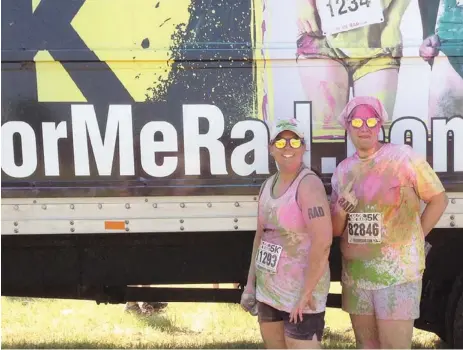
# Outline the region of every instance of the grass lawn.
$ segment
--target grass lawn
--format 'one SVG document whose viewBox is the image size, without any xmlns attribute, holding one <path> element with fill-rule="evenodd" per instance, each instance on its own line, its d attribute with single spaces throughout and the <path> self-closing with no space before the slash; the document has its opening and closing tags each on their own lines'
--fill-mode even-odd
<svg viewBox="0 0 463 350">
<path fill-rule="evenodd" d="M 230 304 L 190 303 L 172 303 L 160 313 L 147 317 L 123 313 L 123 305 L 99 305 L 91 301 L 62 300 L 1 297 L 2 331 L 2 348 L 263 348 L 256 318 L 242 311 L 238 305 Z M 339 309 L 327 309 L 326 331 L 323 343 L 324 348 L 356 348 L 348 315 Z M 445 347 L 436 335 L 415 329 L 413 348 L 441 348 Z"/>
</svg>

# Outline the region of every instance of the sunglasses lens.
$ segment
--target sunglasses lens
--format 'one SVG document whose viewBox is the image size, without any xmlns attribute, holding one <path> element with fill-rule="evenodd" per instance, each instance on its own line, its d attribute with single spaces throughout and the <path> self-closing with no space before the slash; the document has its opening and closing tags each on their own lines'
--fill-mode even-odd
<svg viewBox="0 0 463 350">
<path fill-rule="evenodd" d="M 275 144 L 276 148 L 280 149 L 284 148 L 286 144 L 286 140 L 284 139 L 280 139 L 276 140 L 274 144 Z"/>
<path fill-rule="evenodd" d="M 378 122 L 379 121 L 375 118 L 368 118 L 366 122 L 368 127 L 372 128 L 376 126 Z"/>
<path fill-rule="evenodd" d="M 359 118 L 355 118 L 351 120 L 351 124 L 354 128 L 358 128 L 362 127 L 363 123 L 363 120 Z"/>
<path fill-rule="evenodd" d="M 302 144 L 301 139 L 294 139 L 294 138 L 290 140 L 290 144 L 292 148 L 299 148 L 301 145 Z"/>
</svg>

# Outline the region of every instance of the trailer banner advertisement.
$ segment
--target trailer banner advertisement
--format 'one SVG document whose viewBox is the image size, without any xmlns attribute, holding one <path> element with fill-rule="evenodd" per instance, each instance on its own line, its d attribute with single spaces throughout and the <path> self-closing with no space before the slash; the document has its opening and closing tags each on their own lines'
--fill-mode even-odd
<svg viewBox="0 0 463 350">
<path fill-rule="evenodd" d="M 447 190 L 462 191 L 463 157 L 457 153 L 463 148 L 463 5 L 457 0 L 257 0 L 236 1 L 226 0 L 72 0 L 4 0 L 2 4 L 2 193 L 6 198 L 28 187 L 31 196 L 108 195 L 149 195 L 256 194 L 262 181 L 277 169 L 268 154 L 268 123 L 277 118 L 296 118 L 304 123 L 307 142 L 306 163 L 319 172 L 327 186 L 336 165 L 356 150 L 335 118 L 353 96 L 375 96 L 383 102 L 389 117 L 381 132 L 384 142 L 406 143 L 425 156 L 441 178 Z"/>
</svg>

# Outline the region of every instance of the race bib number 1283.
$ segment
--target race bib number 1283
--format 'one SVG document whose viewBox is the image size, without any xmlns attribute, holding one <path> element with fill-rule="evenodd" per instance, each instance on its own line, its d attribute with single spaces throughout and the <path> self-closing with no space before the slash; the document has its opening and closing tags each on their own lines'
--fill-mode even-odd
<svg viewBox="0 0 463 350">
<path fill-rule="evenodd" d="M 346 31 L 377 23 L 380 23 L 384 21 L 383 9 L 381 4 L 381 0 L 316 0 L 317 9 L 321 19 L 322 29 L 324 35 L 328 35 Z"/>
<path fill-rule="evenodd" d="M 264 270 L 271 273 L 276 273 L 277 268 L 280 257 L 283 248 L 279 245 L 271 243 L 265 241 L 261 241 L 261 243 L 256 255 L 256 262 L 255 260 L 256 265 L 259 269 Z"/>
<path fill-rule="evenodd" d="M 350 213 L 349 215 L 347 231 L 348 231 L 348 242 L 352 244 L 379 243 L 381 243 L 382 239 L 382 217 L 381 213 Z"/>
</svg>

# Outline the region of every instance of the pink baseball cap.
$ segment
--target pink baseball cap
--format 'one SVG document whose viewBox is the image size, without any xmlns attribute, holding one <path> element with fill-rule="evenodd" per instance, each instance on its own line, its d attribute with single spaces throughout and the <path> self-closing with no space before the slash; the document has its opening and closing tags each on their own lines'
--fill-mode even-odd
<svg viewBox="0 0 463 350">
<path fill-rule="evenodd" d="M 347 121 L 350 115 L 355 108 L 361 105 L 367 105 L 373 108 L 381 122 L 383 125 L 388 119 L 388 114 L 380 100 L 374 97 L 370 96 L 357 96 L 350 100 L 346 105 L 339 116 L 338 116 L 337 120 L 346 130 L 347 126 Z"/>
</svg>

